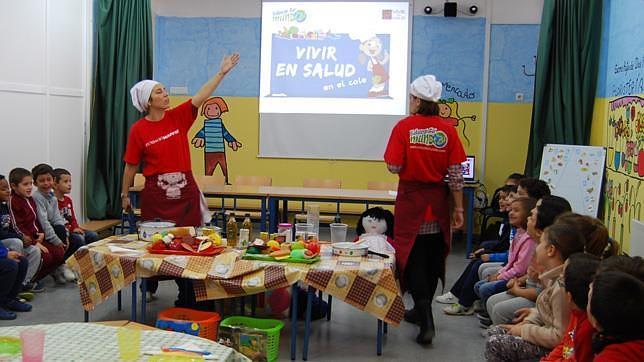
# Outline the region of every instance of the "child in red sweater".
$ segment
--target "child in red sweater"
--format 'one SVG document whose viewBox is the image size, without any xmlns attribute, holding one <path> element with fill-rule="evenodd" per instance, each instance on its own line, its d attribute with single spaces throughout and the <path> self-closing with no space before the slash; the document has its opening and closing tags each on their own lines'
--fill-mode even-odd
<svg viewBox="0 0 644 362">
<path fill-rule="evenodd" d="M 58 201 L 58 206 L 60 213 L 65 220 L 65 227 L 67 228 L 71 244 L 86 245 L 94 242 L 98 240 L 98 235 L 94 231 L 81 229 L 77 221 L 72 200 L 69 194 L 72 189 L 72 183 L 71 174 L 68 170 L 61 168 L 57 168 L 53 170 L 54 178 L 54 193 Z"/>
<path fill-rule="evenodd" d="M 37 206 L 31 195 L 33 188 L 33 180 L 30 172 L 23 168 L 16 168 L 10 171 L 9 177 L 10 185 L 12 189 L 12 196 L 10 202 L 10 209 L 19 230 L 23 235 L 23 240 L 26 245 L 35 245 L 41 250 L 42 256 L 42 261 L 41 268 L 35 276 L 33 281 L 39 281 L 54 270 L 64 262 L 64 248 L 61 246 L 56 246 L 45 240 L 44 239 L 44 234 L 37 218 Z"/>
<path fill-rule="evenodd" d="M 623 256 L 618 257 L 614 256 L 603 262 L 589 289 L 587 312 L 589 321 L 598 332 L 593 336 L 592 347 L 597 362 L 622 362 L 641 361 L 644 354 L 644 302 L 644 264 L 641 257 L 630 258 Z"/>
<path fill-rule="evenodd" d="M 588 300 L 588 294 L 589 286 L 599 265 L 599 259 L 593 255 L 582 253 L 575 253 L 569 257 L 564 266 L 564 281 L 566 293 L 566 297 L 571 308 L 571 314 L 568 326 L 561 342 L 553 349 L 551 353 L 541 359 L 542 362 L 547 361 L 569 362 L 578 361 L 591 361 L 593 357 L 591 346 L 592 336 L 595 331 L 588 320 L 586 311 Z"/>
</svg>

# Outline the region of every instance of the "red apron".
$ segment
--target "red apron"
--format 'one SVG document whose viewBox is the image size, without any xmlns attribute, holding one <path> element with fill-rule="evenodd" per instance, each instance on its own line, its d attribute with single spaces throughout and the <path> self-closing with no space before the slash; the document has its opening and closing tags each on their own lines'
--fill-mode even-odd
<svg viewBox="0 0 644 362">
<path fill-rule="evenodd" d="M 158 219 L 175 222 L 177 226 L 202 226 L 202 220 L 201 201 L 202 195 L 191 172 L 171 172 L 173 173 L 158 174 L 146 177 L 145 187 L 141 193 L 141 216 L 143 221 Z"/>
<path fill-rule="evenodd" d="M 427 183 L 415 181 L 399 180 L 397 197 L 395 204 L 394 233 L 393 245 L 396 250 L 396 261 L 402 290 L 405 291 L 405 268 L 411 251 L 428 206 L 432 205 L 432 211 L 440 226 L 446 247 L 444 258 L 448 254 L 451 247 L 451 235 L 448 196 L 449 194 L 447 185 L 443 183 Z"/>
</svg>

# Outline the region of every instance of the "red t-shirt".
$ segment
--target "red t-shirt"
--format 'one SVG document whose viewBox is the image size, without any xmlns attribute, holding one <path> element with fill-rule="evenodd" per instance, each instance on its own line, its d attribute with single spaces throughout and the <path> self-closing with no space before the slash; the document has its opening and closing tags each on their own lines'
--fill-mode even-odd
<svg viewBox="0 0 644 362">
<path fill-rule="evenodd" d="M 131 128 L 125 153 L 124 161 L 129 164 L 137 165 L 142 161 L 144 162 L 143 171 L 144 176 L 181 171 L 186 172 L 191 171 L 191 161 L 187 134 L 197 115 L 197 111 L 190 99 L 172 109 L 166 111 L 161 121 L 150 121 L 144 118 L 137 121 Z"/>
<path fill-rule="evenodd" d="M 63 200 L 58 199 L 58 207 L 61 215 L 65 220 L 65 226 L 71 235 L 73 230 L 79 228 L 75 214 L 72 200 L 70 196 L 65 195 Z"/>
<path fill-rule="evenodd" d="M 586 311 L 573 309 L 571 313 L 570 320 L 566 332 L 563 336 L 562 341 L 545 357 L 540 360 L 542 362 L 558 362 L 591 361 L 593 357 L 592 348 L 592 336 L 595 331 L 587 318 Z"/>
<path fill-rule="evenodd" d="M 401 180 L 428 182 L 442 182 L 447 173 L 448 166 L 462 163 L 466 158 L 464 150 L 455 128 L 445 122 L 439 116 L 430 116 L 412 115 L 398 122 L 393 129 L 385 152 L 384 159 L 387 164 L 403 167 L 398 175 Z"/>
</svg>

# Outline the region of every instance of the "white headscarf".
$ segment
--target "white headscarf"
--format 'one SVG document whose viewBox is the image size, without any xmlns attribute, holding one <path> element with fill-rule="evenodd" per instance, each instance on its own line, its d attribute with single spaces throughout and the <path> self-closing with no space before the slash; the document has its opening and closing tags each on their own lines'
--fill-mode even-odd
<svg viewBox="0 0 644 362">
<path fill-rule="evenodd" d="M 155 86 L 160 83 L 156 81 L 152 80 L 142 80 L 135 84 L 130 90 L 132 103 L 140 112 L 146 112 L 148 109 L 148 102 L 152 91 Z"/>
<path fill-rule="evenodd" d="M 437 81 L 434 75 L 424 75 L 417 78 L 411 83 L 411 87 L 410 92 L 413 96 L 427 101 L 436 102 L 441 98 L 442 90 L 442 86 L 441 82 Z"/>
</svg>

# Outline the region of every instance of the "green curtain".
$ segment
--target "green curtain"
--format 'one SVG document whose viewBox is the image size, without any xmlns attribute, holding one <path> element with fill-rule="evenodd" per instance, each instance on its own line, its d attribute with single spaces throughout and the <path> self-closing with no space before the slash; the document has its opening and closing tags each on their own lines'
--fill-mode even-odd
<svg viewBox="0 0 644 362">
<path fill-rule="evenodd" d="M 533 109 L 532 114 L 531 131 L 525 170 L 526 175 L 537 177 L 539 173 L 543 146 L 549 143 L 583 145 L 587 145 L 589 140 L 598 71 L 602 23 L 602 0 L 544 0 L 542 19 L 538 49 Z"/>
<path fill-rule="evenodd" d="M 151 0 L 98 0 L 95 8 L 96 44 L 95 72 L 93 82 L 93 94 L 91 114 L 91 126 L 86 178 L 87 182 L 86 195 L 87 214 L 90 219 L 120 218 L 121 212 L 120 194 L 124 163 L 122 162 L 130 126 L 142 116 L 131 104 L 129 90 L 138 80 L 153 78 L 153 66 Z"/>
</svg>

